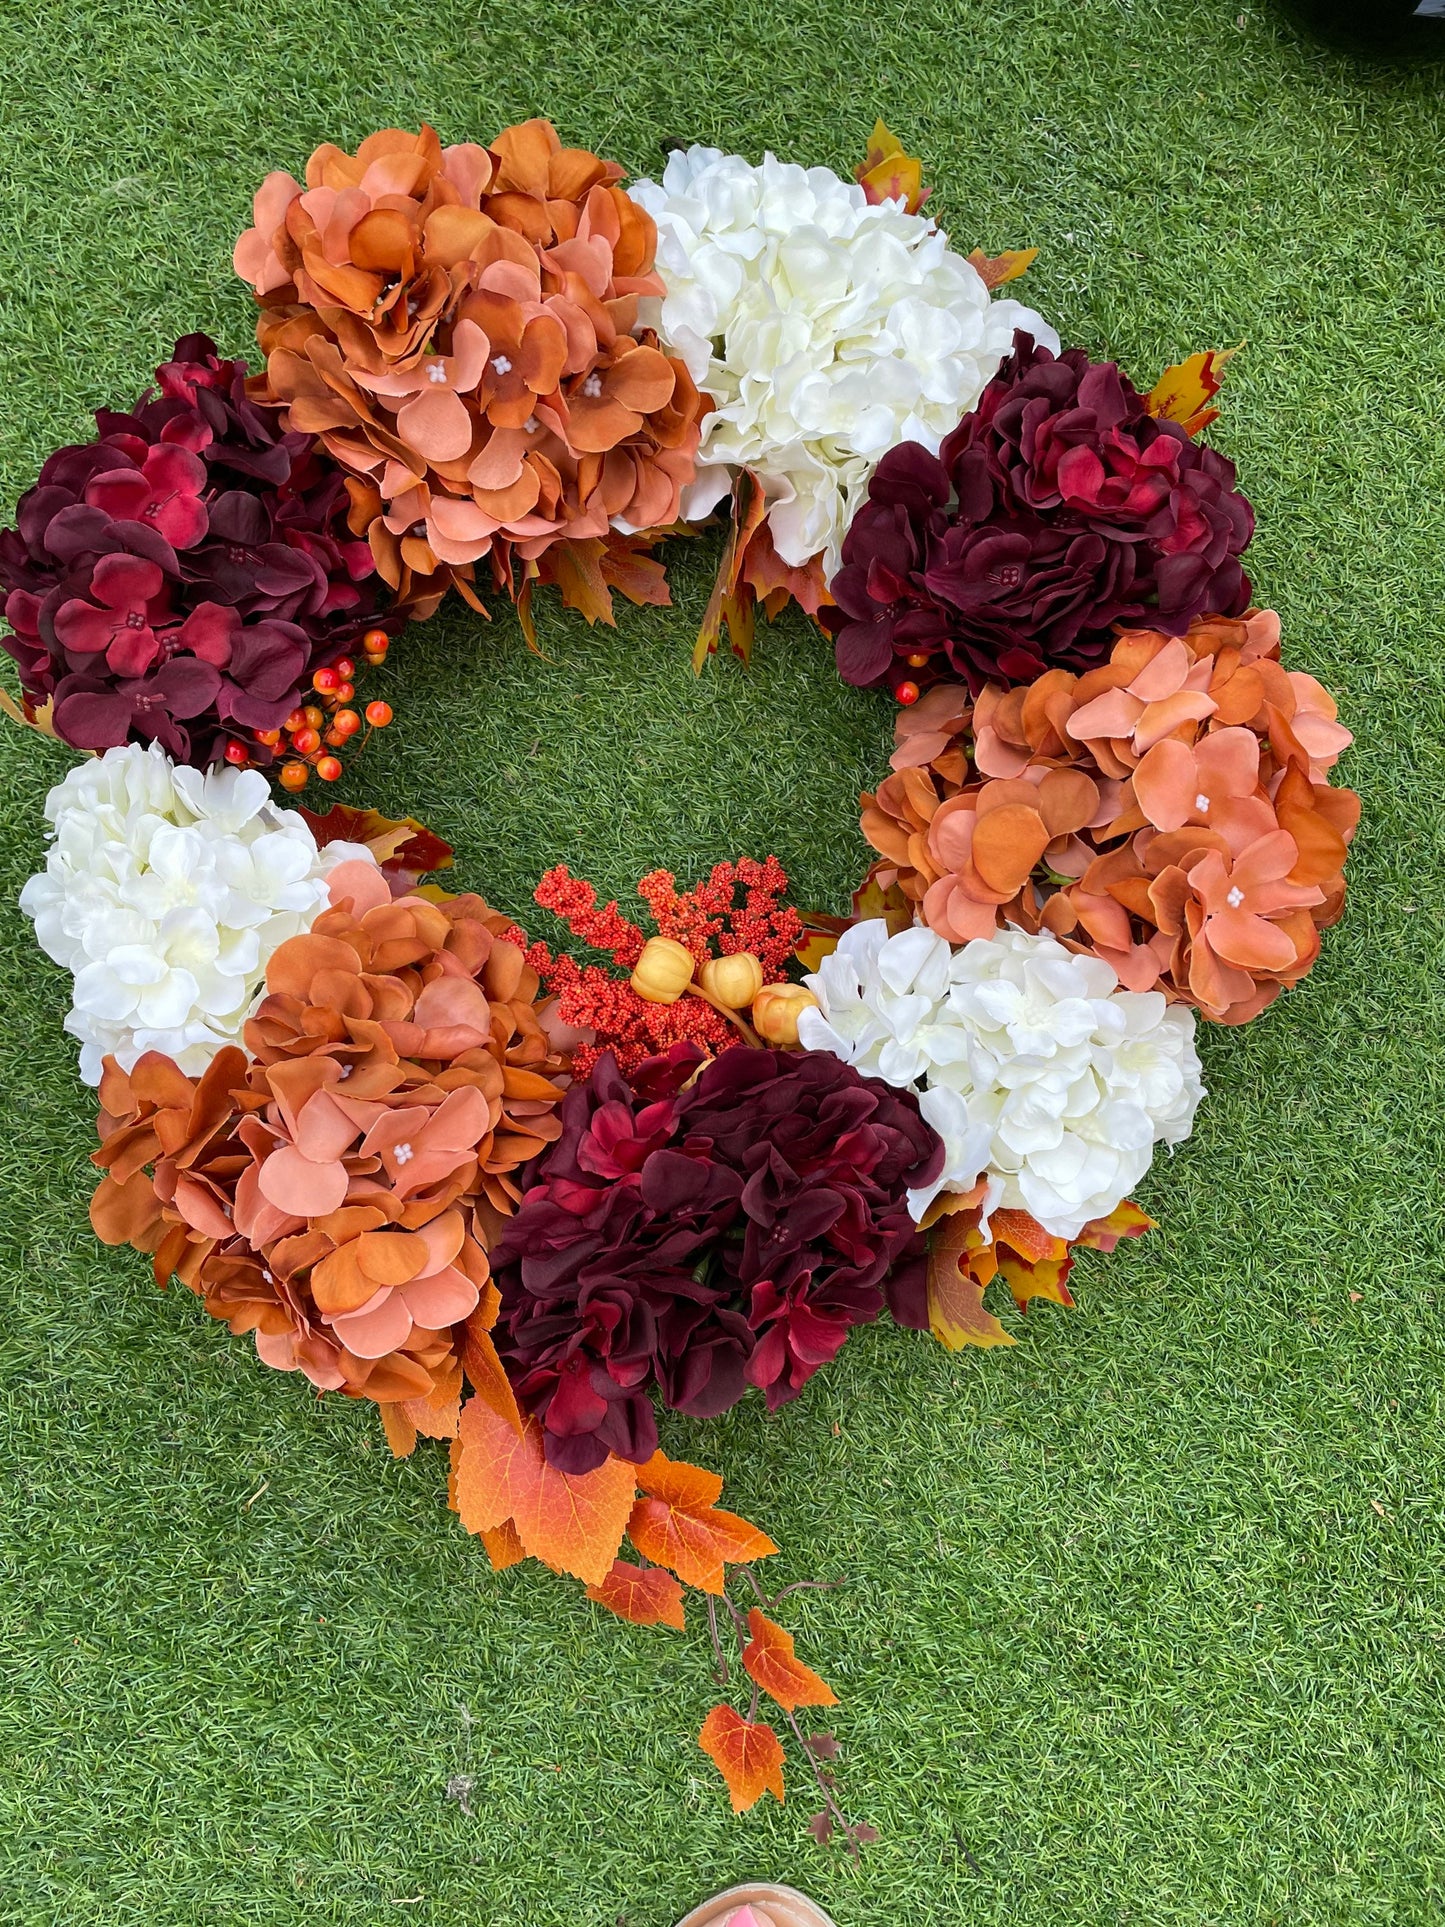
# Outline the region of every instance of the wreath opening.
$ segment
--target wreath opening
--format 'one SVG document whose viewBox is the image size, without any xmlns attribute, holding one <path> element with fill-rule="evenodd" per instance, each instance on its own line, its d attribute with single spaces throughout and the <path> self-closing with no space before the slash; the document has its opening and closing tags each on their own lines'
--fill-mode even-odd
<svg viewBox="0 0 1445 1927">
<path fill-rule="evenodd" d="M 1153 1228 L 1130 1194 L 1190 1131 L 1203 1096 L 1198 1027 L 1251 1023 L 1307 975 L 1344 903 L 1344 866 L 1360 805 L 1335 772 L 1351 740 L 1326 689 L 1298 667 L 1246 572 L 1254 515 L 1228 457 L 1205 441 L 1228 352 L 1195 353 L 1145 391 L 1006 293 L 1033 253 L 961 254 L 925 213 L 920 166 L 880 124 L 855 178 L 689 147 L 646 182 L 534 120 L 480 144 L 390 128 L 262 182 L 234 266 L 257 299 L 259 360 L 248 367 L 199 334 L 180 337 L 145 394 L 48 459 L 0 542 L 18 720 L 90 754 L 46 798 L 50 851 L 20 899 L 44 951 L 69 972 L 82 1078 L 99 1092 L 95 1233 L 141 1252 L 296 1385 L 374 1403 L 394 1454 L 448 1441 L 450 1505 L 499 1570 L 536 1559 L 627 1621 L 683 1629 L 699 1593 L 718 1681 L 746 1691 L 711 1708 L 698 1735 L 740 1812 L 784 1788 L 784 1727 L 823 1801 L 811 1829 L 857 1852 L 872 1830 L 846 1818 L 829 1764 L 837 1743 L 798 1718 L 836 1699 L 772 1613 L 806 1578 L 764 1589 L 773 1540 L 722 1504 L 722 1476 L 661 1451 L 658 1412 L 711 1420 L 749 1397 L 779 1409 L 883 1313 L 955 1350 L 1015 1343 L 986 1294 L 1070 1307 L 1073 1259 Z M 633 897 L 603 900 L 575 845 L 592 732 L 636 730 L 586 693 L 589 653 L 646 676 L 636 636 L 667 648 L 668 559 L 715 574 L 694 655 L 754 656 L 757 617 L 799 609 L 750 682 L 677 683 L 658 737 L 642 734 L 608 866 L 657 837 L 686 861 L 638 866 Z M 415 816 L 318 800 L 352 767 L 396 794 L 392 722 L 436 737 L 471 890 L 455 889 L 453 845 Z M 481 694 L 460 699 L 481 619 L 511 605 L 528 652 L 489 642 Z M 466 701 L 506 714 L 505 753 L 471 768 Z M 539 637 L 540 587 L 586 619 L 588 639 Z M 417 631 L 442 605 L 431 684 L 406 682 Z M 890 766 L 874 768 L 878 690 L 895 702 Z M 518 814 L 540 826 L 537 864 L 500 843 Z M 763 820 L 781 768 L 798 771 L 783 825 Z M 722 548 L 663 546 L 719 520 Z M 818 692 L 810 652 L 833 651 L 840 677 Z M 847 916 L 808 909 L 846 876 Z M 761 855 L 717 850 L 744 823 Z"/>
</svg>

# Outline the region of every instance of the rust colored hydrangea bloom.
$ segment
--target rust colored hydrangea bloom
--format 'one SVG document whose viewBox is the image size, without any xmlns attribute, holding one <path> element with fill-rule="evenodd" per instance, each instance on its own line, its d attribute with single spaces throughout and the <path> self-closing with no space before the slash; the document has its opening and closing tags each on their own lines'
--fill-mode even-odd
<svg viewBox="0 0 1445 1927">
<path fill-rule="evenodd" d="M 316 1386 L 399 1406 L 416 1429 L 453 1431 L 464 1368 L 475 1382 L 501 1377 L 488 1334 L 498 1306 L 485 1251 L 520 1197 L 515 1173 L 557 1138 L 568 1066 L 537 1020 L 537 979 L 518 948 L 500 934 L 507 922 L 476 897 L 393 899 L 374 867 L 353 863 L 332 873 L 333 908 L 271 958 L 265 998 L 246 1030 L 248 1050 L 224 1050 L 197 1083 L 153 1052 L 128 1076 L 108 1062 L 96 1163 L 107 1171 L 91 1207 L 100 1238 L 154 1253 L 158 1282 L 177 1275 L 236 1333 L 251 1332 L 264 1363 L 304 1373 Z"/>
<path fill-rule="evenodd" d="M 514 562 L 526 568 L 559 541 L 607 541 L 610 530 L 660 527 L 678 519 L 682 488 L 692 479 L 704 405 L 681 360 L 666 357 L 638 321 L 639 297 L 661 294 L 653 220 L 620 189 L 621 167 L 584 150 L 564 148 L 546 120 L 508 128 L 490 144 L 443 147 L 434 131 L 383 130 L 364 141 L 354 156 L 325 144 L 309 158 L 304 188 L 287 173 L 269 174 L 255 198 L 255 225 L 238 241 L 234 263 L 264 308 L 258 327 L 271 392 L 287 405 L 290 425 L 317 433 L 352 480 L 353 529 L 368 536 L 379 571 L 415 615 L 428 615 L 454 580 L 477 606 L 476 565 L 487 560 L 493 584 L 515 594 Z"/>
<path fill-rule="evenodd" d="M 882 858 L 874 873 L 884 887 L 896 882 L 930 927 L 954 943 L 989 935 L 1002 923 L 1052 931 L 1071 947 L 1102 956 L 1131 990 L 1159 989 L 1220 1022 L 1243 1024 L 1306 974 L 1318 954 L 1320 934 L 1343 910 L 1345 853 L 1359 820 L 1359 798 L 1328 779 L 1351 734 L 1337 722 L 1335 702 L 1313 677 L 1281 667 L 1278 617 L 1258 610 L 1243 618 L 1205 617 L 1179 638 L 1146 629 L 1121 632 L 1106 663 L 1080 676 L 1055 668 L 1024 688 L 985 687 L 975 703 L 963 687 L 939 685 L 899 719 L 892 774 L 864 802 L 862 831 Z"/>
</svg>

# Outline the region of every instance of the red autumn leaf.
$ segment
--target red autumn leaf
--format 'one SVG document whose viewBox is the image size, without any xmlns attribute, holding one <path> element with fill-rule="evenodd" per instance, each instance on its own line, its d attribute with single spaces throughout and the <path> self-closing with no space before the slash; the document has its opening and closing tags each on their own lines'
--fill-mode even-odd
<svg viewBox="0 0 1445 1927">
<path fill-rule="evenodd" d="M 837 1697 L 821 1678 L 796 1657 L 793 1636 L 754 1607 L 747 1618 L 752 1639 L 742 1654 L 743 1665 L 756 1684 L 788 1712 L 800 1706 L 820 1706 L 837 1704 Z"/>
<path fill-rule="evenodd" d="M 941 1218 L 932 1228 L 928 1261 L 928 1306 L 931 1331 L 947 1349 L 957 1351 L 970 1344 L 985 1347 L 1014 1344 L 1015 1340 L 984 1306 L 984 1292 L 988 1279 L 979 1280 L 970 1266 L 970 1257 L 984 1243 L 978 1230 L 977 1209 L 961 1209 Z"/>
<path fill-rule="evenodd" d="M 456 1462 L 456 1509 L 469 1532 L 486 1533 L 511 1520 L 524 1551 L 557 1571 L 567 1572 L 589 1584 L 600 1584 L 608 1574 L 619 1549 L 635 1492 L 634 1467 L 613 1457 L 587 1475 L 567 1475 L 546 1463 L 540 1427 L 529 1419 L 520 1434 L 481 1397 L 473 1397 L 462 1410 Z"/>
<path fill-rule="evenodd" d="M 640 1626 L 664 1624 L 679 1631 L 686 1631 L 684 1596 L 680 1584 L 672 1574 L 656 1566 L 645 1568 L 617 1559 L 601 1585 L 588 1585 L 587 1596 L 622 1618 Z"/>
<path fill-rule="evenodd" d="M 747 1520 L 714 1505 L 723 1485 L 718 1475 L 682 1462 L 671 1462 L 659 1453 L 635 1474 L 644 1494 L 633 1507 L 627 1527 L 628 1536 L 645 1558 L 676 1573 L 684 1582 L 719 1596 L 724 1590 L 726 1564 L 747 1563 L 777 1552 L 775 1544 Z"/>
<path fill-rule="evenodd" d="M 843 931 L 849 927 L 849 919 L 827 918 L 815 913 L 804 913 L 802 918 L 803 934 L 794 950 L 794 956 L 805 972 L 816 972 L 825 958 L 837 949 Z"/>
<path fill-rule="evenodd" d="M 918 213 L 933 191 L 922 187 L 922 161 L 907 154 L 902 144 L 880 118 L 876 123 L 863 161 L 855 170 L 855 178 L 862 187 L 869 204 L 876 205 L 885 200 L 902 200 L 908 213 Z"/>
<path fill-rule="evenodd" d="M 1040 251 L 1036 248 L 1004 251 L 997 256 L 989 257 L 980 249 L 975 248 L 967 257 L 990 291 L 1022 276 L 1032 264 Z"/>
<path fill-rule="evenodd" d="M 1201 351 L 1167 369 L 1146 398 L 1146 407 L 1152 416 L 1179 422 L 1190 436 L 1196 435 L 1218 418 L 1219 411 L 1208 405 L 1222 387 L 1222 370 L 1239 348 Z"/>
<path fill-rule="evenodd" d="M 735 1814 L 749 1810 L 768 1791 L 782 1804 L 785 1797 L 783 1780 L 784 1750 L 777 1735 L 769 1724 L 747 1722 L 731 1705 L 717 1704 L 709 1713 L 699 1734 L 699 1746 L 715 1762 L 727 1785 Z"/>
<path fill-rule="evenodd" d="M 914 921 L 915 907 L 902 890 L 896 880 L 885 888 L 879 882 L 876 874 L 871 872 L 853 896 L 853 920 L 884 919 L 889 935 L 896 935 L 911 927 Z"/>
<path fill-rule="evenodd" d="M 376 811 L 337 804 L 322 815 L 301 807 L 299 811 L 321 848 L 337 839 L 364 844 L 371 850 L 392 888 L 393 895 L 405 894 L 416 880 L 427 873 L 452 867 L 453 849 L 416 818 L 391 819 Z"/>
<path fill-rule="evenodd" d="M 1157 1226 L 1131 1201 L 1124 1201 L 1109 1216 L 1086 1224 L 1074 1242 L 1079 1246 L 1111 1252 L 1122 1238 L 1140 1236 Z"/>
</svg>

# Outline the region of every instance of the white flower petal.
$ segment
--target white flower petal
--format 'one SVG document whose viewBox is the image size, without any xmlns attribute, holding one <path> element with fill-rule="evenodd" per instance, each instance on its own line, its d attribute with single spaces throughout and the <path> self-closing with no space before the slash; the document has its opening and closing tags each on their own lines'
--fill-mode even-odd
<svg viewBox="0 0 1445 1927">
<path fill-rule="evenodd" d="M 199 1075 L 223 1045 L 237 1041 L 262 989 L 266 964 L 280 943 L 305 931 L 328 902 L 325 873 L 339 861 L 370 859 L 362 846 L 337 843 L 320 852 L 303 818 L 276 806 L 259 771 L 176 769 L 158 748 L 129 745 L 85 762 L 52 788 L 44 809 L 53 835 L 44 872 L 26 882 L 19 899 L 45 952 L 74 974 L 73 1007 L 65 1026 L 81 1043 L 81 1076 L 98 1084 L 106 1054 L 128 1069 L 150 1048 L 171 1056 L 188 1075 Z"/>
<path fill-rule="evenodd" d="M 969 1190 L 985 1171 L 998 1181 L 994 1203 L 1028 1211 L 1053 1235 L 1072 1239 L 1091 1221 L 1109 1214 L 1146 1174 L 1155 1144 L 1187 1137 L 1202 1093 L 1192 1011 L 1166 1006 L 1161 995 L 1123 992 L 1113 971 L 1099 959 L 1071 954 L 1055 938 L 1011 929 L 956 949 L 917 927 L 891 937 L 881 919 L 852 925 L 818 971 L 805 980 L 820 1002 L 800 1037 L 897 1086 L 919 1092 L 921 1112 L 946 1141 L 946 1172 L 936 1185 L 909 1198 L 918 1217 L 941 1189 Z"/>
</svg>

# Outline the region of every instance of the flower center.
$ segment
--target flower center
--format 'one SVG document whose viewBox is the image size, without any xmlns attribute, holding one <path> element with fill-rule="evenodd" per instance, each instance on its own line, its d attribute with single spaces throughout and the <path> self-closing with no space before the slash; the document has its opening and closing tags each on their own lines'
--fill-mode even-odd
<svg viewBox="0 0 1445 1927">
<path fill-rule="evenodd" d="M 1022 581 L 1023 570 L 1019 565 L 1004 565 L 990 571 L 989 580 L 1006 589 L 1016 589 Z"/>
<path fill-rule="evenodd" d="M 397 1164 L 402 1167 L 411 1160 L 414 1154 L 412 1145 L 408 1142 L 401 1142 L 394 1147 L 394 1157 Z"/>
<path fill-rule="evenodd" d="M 144 628 L 146 624 L 144 613 L 132 611 L 126 615 L 124 626 L 130 629 L 137 630 Z"/>
<path fill-rule="evenodd" d="M 505 355 L 494 355 L 491 364 L 494 372 L 501 377 L 511 373 L 513 365 L 509 357 Z"/>
<path fill-rule="evenodd" d="M 1226 900 L 1231 908 L 1237 909 L 1244 903 L 1244 892 L 1236 885 L 1231 887 Z"/>
<path fill-rule="evenodd" d="M 585 396 L 595 399 L 600 397 L 602 393 L 602 381 L 600 375 L 594 372 L 587 377 L 582 386 L 582 391 Z"/>
<path fill-rule="evenodd" d="M 1210 798 L 1203 793 L 1196 795 L 1194 805 L 1197 812 L 1203 814 L 1208 812 L 1210 805 Z"/>
<path fill-rule="evenodd" d="M 447 372 L 444 364 L 439 362 L 431 365 L 428 369 L 428 378 L 434 385 L 444 385 L 447 380 Z"/>
</svg>

